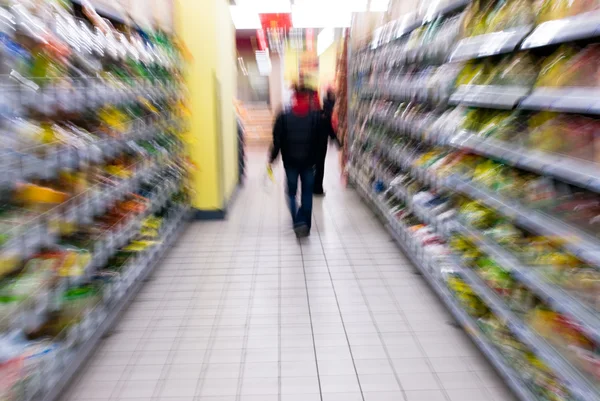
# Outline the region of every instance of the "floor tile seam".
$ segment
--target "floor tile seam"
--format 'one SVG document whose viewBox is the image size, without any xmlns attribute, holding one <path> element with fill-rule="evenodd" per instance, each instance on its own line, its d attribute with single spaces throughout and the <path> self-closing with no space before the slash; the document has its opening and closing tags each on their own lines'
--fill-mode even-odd
<svg viewBox="0 0 600 401">
<path fill-rule="evenodd" d="M 308 290 L 308 285 L 306 277 L 306 269 L 303 262 L 302 270 L 303 268 L 305 286 L 306 292 L 306 296 L 308 307 L 308 313 L 310 321 L 311 334 L 312 340 L 314 361 L 316 369 L 319 391 L 319 396 L 321 401 L 323 401 L 323 393 L 322 389 L 321 378 L 317 356 L 317 352 L 315 340 L 315 336 L 314 327 L 312 319 L 312 314 L 310 298 Z M 300 243 L 300 248 L 302 253 L 302 243 Z"/>
<path fill-rule="evenodd" d="M 222 317 L 222 313 L 224 308 L 224 301 L 227 297 L 228 291 L 229 291 L 230 281 L 228 280 L 225 287 L 224 287 L 220 301 L 217 307 L 217 311 L 215 315 L 213 325 L 209 337 L 209 341 L 203 357 L 200 373 L 194 393 L 194 398 L 199 398 L 201 392 L 205 382 L 205 377 L 212 354 L 215 340 L 216 341 L 219 324 Z"/>
<path fill-rule="evenodd" d="M 385 288 L 389 295 L 393 298 L 393 302 L 398 312 L 403 318 L 403 319 L 409 328 L 409 332 L 417 345 L 417 347 L 424 356 L 423 360 L 424 359 L 436 381 L 440 390 L 444 395 L 448 401 L 451 401 L 450 397 L 446 389 L 438 375 L 438 372 L 435 370 L 431 361 L 423 346 L 419 340 L 419 337 L 417 333 L 412 327 L 410 321 L 406 317 L 399 303 L 399 302 L 393 294 L 390 286 L 386 283 Z"/>
<path fill-rule="evenodd" d="M 370 316 L 373 324 L 376 328 L 378 337 L 386 355 L 391 368 L 395 378 L 405 401 L 407 397 L 394 366 L 388 350 L 377 325 L 367 299 L 364 294 L 364 292 L 350 261 L 350 266 L 351 266 L 358 286 Z M 361 390 L 362 397 L 364 401 L 364 395 L 360 381 L 360 376 L 356 367 L 356 363 L 353 356 L 352 347 L 349 340 L 343 316 L 339 307 L 339 302 L 337 298 L 337 293 L 335 290 L 335 285 L 328 266 L 329 279 L 334 289 L 334 293 L 336 297 L 336 302 L 338 302 L 338 307 L 347 342 L 353 362 L 355 372 L 359 381 L 359 386 Z M 334 226 L 337 232 L 337 226 L 334 221 Z M 346 248 L 344 248 L 345 252 Z"/>
<path fill-rule="evenodd" d="M 250 292 L 248 296 L 249 304 L 245 327 L 242 353 L 240 361 L 239 374 L 236 393 L 236 401 L 240 401 L 242 395 L 245 365 L 247 355 L 248 333 L 249 335 L 251 316 L 252 318 L 251 310 L 254 303 L 254 293 L 256 282 L 256 272 L 258 268 L 258 260 L 255 258 L 253 262 L 253 275 Z M 259 223 L 258 232 L 262 234 L 263 226 L 264 207 L 260 207 L 260 218 Z M 260 246 L 261 237 L 259 234 L 256 239 L 256 245 L 258 249 Z M 200 397 L 200 394 L 196 395 Z"/>
<path fill-rule="evenodd" d="M 236 396 L 236 401 L 240 401 L 241 399 L 243 382 L 244 376 L 245 366 L 247 354 L 248 336 L 250 329 L 250 324 L 252 316 L 251 310 L 254 304 L 254 296 L 256 280 L 256 274 L 254 274 L 253 279 L 251 283 L 251 288 L 249 294 L 247 298 L 247 302 L 249 306 L 246 318 L 243 342 L 242 347 L 242 353 L 240 363 L 237 387 Z M 254 261 L 254 271 L 256 271 L 258 266 L 258 261 Z"/>
<path fill-rule="evenodd" d="M 143 347 L 150 338 L 149 337 L 150 333 L 149 328 L 146 328 L 142 337 L 140 338 L 135 350 L 121 376 L 115 388 L 111 393 L 109 400 L 117 400 L 125 385 L 129 380 L 129 378 L 133 372 L 134 367 L 141 356 L 142 350 L 138 347 Z M 156 309 L 154 313 L 158 313 L 159 310 L 164 310 L 162 303 L 168 297 L 168 293 L 166 292 L 162 294 L 161 303 L 161 305 Z M 150 275 L 149 278 L 151 280 L 153 275 Z M 157 268 L 153 273 L 157 271 Z M 171 352 L 171 349 L 168 351 Z"/>
<path fill-rule="evenodd" d="M 394 295 L 394 293 L 385 277 L 382 273 L 378 265 L 373 265 L 383 283 L 388 295 L 392 298 L 394 304 L 397 311 L 403 318 L 403 319 L 409 328 L 411 335 L 415 341 L 419 350 L 424 356 L 425 361 L 435 380 L 440 390 L 444 395 L 447 401 L 452 401 L 446 389 L 433 366 L 431 361 L 420 341 L 417 333 L 413 328 L 410 322 L 406 317 L 397 299 Z M 408 257 L 400 247 L 396 245 L 398 249 L 411 265 L 415 272 L 418 272 L 417 267 L 413 265 Z M 365 239 L 360 233 L 361 242 L 365 245 Z M 374 216 L 380 224 L 385 225 L 375 216 Z M 367 247 L 367 252 L 370 253 Z M 433 291 L 430 288 L 429 291 Z"/>
<path fill-rule="evenodd" d="M 282 401 L 282 321 L 281 317 L 282 315 L 282 270 L 280 267 L 278 270 L 278 401 Z M 282 240 L 281 242 L 282 235 L 278 235 L 278 259 L 280 266 L 282 261 Z M 277 216 L 281 221 L 281 217 L 282 211 L 281 202 L 277 202 Z"/>
<path fill-rule="evenodd" d="M 181 325 L 178 329 L 178 334 L 175 338 L 172 348 L 167 358 L 167 363 L 163 367 L 160 379 L 163 380 L 162 386 L 158 385 L 155 392 L 153 395 L 153 399 L 159 397 L 163 390 L 166 379 L 169 375 L 173 366 L 172 362 L 175 356 L 173 351 L 178 350 L 180 345 L 183 340 L 183 332 L 191 326 L 186 325 Z M 194 296 L 192 300 L 201 292 L 202 288 L 202 282 L 198 282 L 194 290 Z M 186 308 L 186 314 L 194 309 L 192 301 L 191 300 Z M 212 332 L 217 315 L 215 315 L 213 322 L 213 327 L 211 327 L 211 334 L 209 334 L 209 343 L 207 346 L 207 350 L 212 340 L 211 337 Z M 221 298 L 227 293 L 227 288 L 225 285 L 221 290 Z M 203 358 L 207 356 L 204 354 Z"/>
</svg>

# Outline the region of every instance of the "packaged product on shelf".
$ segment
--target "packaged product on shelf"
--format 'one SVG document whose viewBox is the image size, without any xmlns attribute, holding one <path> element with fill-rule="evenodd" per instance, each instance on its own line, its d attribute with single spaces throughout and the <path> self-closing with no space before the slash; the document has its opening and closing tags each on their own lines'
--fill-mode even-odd
<svg viewBox="0 0 600 401">
<path fill-rule="evenodd" d="M 537 15 L 536 22 L 539 24 L 547 21 L 565 18 L 588 12 L 597 10 L 600 6 L 597 0 L 574 0 L 570 1 L 560 0 L 542 0 L 540 3 Z"/>
<path fill-rule="evenodd" d="M 511 55 L 503 56 L 499 62 L 495 62 L 489 58 L 481 60 L 472 60 L 465 63 L 463 69 L 457 77 L 455 84 L 456 88 L 462 85 L 491 85 L 531 87 L 535 83 L 538 76 L 538 67 L 537 60 L 528 52 L 522 52 Z"/>
<path fill-rule="evenodd" d="M 599 85 L 599 73 L 598 66 L 600 59 L 600 45 L 589 45 L 583 49 L 580 49 L 571 45 L 563 45 L 543 61 L 539 74 L 535 83 L 535 87 L 595 87 Z"/>
<path fill-rule="evenodd" d="M 491 258 L 485 256 L 477 259 L 474 263 L 474 268 L 478 275 L 485 281 L 487 285 L 503 298 L 510 299 L 516 284 L 510 273 L 507 271 Z"/>
<path fill-rule="evenodd" d="M 510 222 L 503 219 L 498 219 L 497 223 L 492 227 L 483 232 L 499 244 L 504 247 L 508 249 L 514 249 L 518 247 L 522 244 L 523 238 L 523 232 Z"/>
<path fill-rule="evenodd" d="M 529 52 L 521 52 L 510 56 L 505 56 L 490 73 L 490 76 L 486 84 L 496 85 L 517 86 L 532 87 L 538 74 L 537 62 Z"/>
<path fill-rule="evenodd" d="M 477 0 L 472 2 L 466 14 L 463 26 L 463 36 L 467 37 L 508 30 L 512 28 L 526 27 L 533 24 L 534 17 L 531 2 L 528 0 Z"/>
<path fill-rule="evenodd" d="M 463 68 L 457 77 L 455 82 L 455 86 L 458 87 L 462 85 L 477 85 L 484 84 L 486 80 L 490 73 L 490 66 L 486 62 L 482 62 L 478 60 L 472 60 L 465 63 Z"/>
<path fill-rule="evenodd" d="M 489 310 L 486 305 L 463 279 L 460 274 L 450 272 L 446 274 L 446 282 L 449 288 L 458 301 L 472 318 L 478 318 L 487 315 Z"/>
<path fill-rule="evenodd" d="M 556 312 L 542 307 L 538 307 L 530 312 L 528 319 L 530 325 L 541 335 L 553 344 L 566 357 L 588 376 L 597 386 L 600 382 L 600 353 L 598 345 L 588 338 L 577 324 L 567 317 Z"/>
<path fill-rule="evenodd" d="M 534 149 L 546 152 L 560 153 L 570 157 L 597 162 L 595 148 L 598 135 L 600 131 L 600 122 L 591 118 L 575 115 L 567 115 L 555 113 L 538 113 L 542 116 L 533 116 L 529 121 L 528 141 L 527 142 L 528 146 Z"/>
</svg>

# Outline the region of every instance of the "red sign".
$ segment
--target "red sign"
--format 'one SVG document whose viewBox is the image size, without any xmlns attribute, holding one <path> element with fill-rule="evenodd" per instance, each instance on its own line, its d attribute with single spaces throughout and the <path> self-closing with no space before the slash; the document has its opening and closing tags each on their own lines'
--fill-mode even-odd
<svg viewBox="0 0 600 401">
<path fill-rule="evenodd" d="M 258 29 L 257 32 L 257 43 L 259 50 L 263 50 L 267 49 L 267 43 L 265 33 L 266 32 L 262 29 Z"/>
<path fill-rule="evenodd" d="M 265 30 L 277 28 L 281 28 L 287 31 L 292 28 L 291 14 L 287 13 L 276 13 L 274 14 L 259 14 L 260 19 L 263 30 Z"/>
</svg>

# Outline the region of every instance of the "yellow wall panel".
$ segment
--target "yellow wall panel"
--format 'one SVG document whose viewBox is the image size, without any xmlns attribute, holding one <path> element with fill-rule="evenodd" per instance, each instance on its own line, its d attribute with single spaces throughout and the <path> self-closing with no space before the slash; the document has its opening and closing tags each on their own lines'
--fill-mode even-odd
<svg viewBox="0 0 600 401">
<path fill-rule="evenodd" d="M 217 0 L 216 19 L 217 23 L 216 34 L 219 39 L 219 44 L 217 48 L 217 66 L 216 71 L 219 89 L 220 111 L 220 122 L 222 157 L 223 190 L 225 199 L 229 199 L 237 185 L 238 173 L 238 161 L 237 128 L 235 112 L 233 101 L 236 95 L 237 87 L 237 69 L 236 60 L 235 29 L 232 23 L 228 4 L 223 0 Z"/>
<path fill-rule="evenodd" d="M 339 42 L 335 42 L 325 50 L 319 57 L 319 69 L 318 80 L 319 92 L 323 95 L 328 86 L 335 87 L 335 78 L 337 65 L 338 43 Z"/>
<path fill-rule="evenodd" d="M 189 93 L 190 120 L 189 149 L 190 156 L 196 167 L 192 179 L 195 192 L 192 199 L 192 206 L 201 210 L 221 210 L 223 202 L 220 186 L 218 145 L 216 131 L 216 118 L 217 112 L 215 99 L 216 35 L 216 0 L 203 1 L 191 0 L 178 0 L 176 4 L 176 26 L 177 34 L 181 37 L 192 56 L 186 71 L 186 82 Z"/>
<path fill-rule="evenodd" d="M 299 74 L 299 62 L 300 52 L 288 46 L 285 48 L 284 59 L 284 80 L 286 85 L 291 85 L 298 82 Z"/>
</svg>

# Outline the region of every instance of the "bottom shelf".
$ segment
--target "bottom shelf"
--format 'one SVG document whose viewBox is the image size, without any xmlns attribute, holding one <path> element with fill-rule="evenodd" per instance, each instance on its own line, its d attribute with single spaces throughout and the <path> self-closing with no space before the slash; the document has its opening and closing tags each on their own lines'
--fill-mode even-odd
<svg viewBox="0 0 600 401">
<path fill-rule="evenodd" d="M 410 235 L 388 212 L 384 204 L 365 187 L 359 183 L 356 183 L 357 191 L 362 198 L 373 206 L 379 215 L 385 222 L 386 227 L 402 251 L 425 278 L 427 282 L 476 345 L 494 367 L 506 383 L 522 401 L 537 401 L 537 398 L 522 381 L 518 373 L 514 368 L 507 364 L 503 357 L 483 334 L 471 316 L 467 314 L 455 300 L 449 290 L 433 272 L 428 266 L 434 265 L 424 252 L 418 252 L 418 245 L 411 242 Z"/>
<path fill-rule="evenodd" d="M 162 241 L 149 248 L 134 262 L 129 274 L 122 281 L 122 286 L 118 289 L 117 302 L 109 302 L 91 313 L 89 317 L 79 324 L 78 330 L 70 336 L 77 337 L 80 342 L 72 347 L 62 359 L 62 366 L 55 366 L 56 374 L 53 381 L 46 386 L 48 390 L 32 397 L 33 400 L 54 401 L 58 399 L 68 387 L 70 383 L 84 365 L 106 333 L 114 326 L 123 312 L 144 284 L 145 279 L 149 276 L 160 262 L 168 250 L 177 239 L 186 226 L 185 222 L 189 215 L 189 207 L 180 207 L 172 213 L 161 237 Z"/>
</svg>

